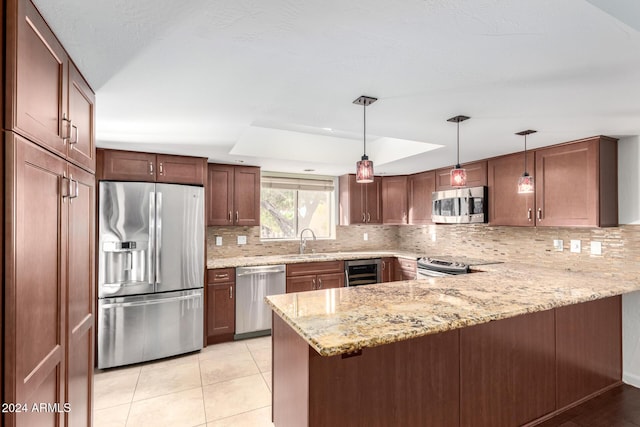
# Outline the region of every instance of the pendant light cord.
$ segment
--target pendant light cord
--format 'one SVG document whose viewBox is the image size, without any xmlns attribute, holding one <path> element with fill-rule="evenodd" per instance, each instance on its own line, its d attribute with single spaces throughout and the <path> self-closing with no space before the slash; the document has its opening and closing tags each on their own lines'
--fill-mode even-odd
<svg viewBox="0 0 640 427">
<path fill-rule="evenodd" d="M 527 142 L 526 144 L 527 139 L 527 135 L 525 133 L 524 138 L 524 174 L 526 175 L 528 174 L 527 169 Z"/>
<path fill-rule="evenodd" d="M 364 150 L 364 156 L 366 156 L 366 103 L 367 102 L 363 103 L 363 121 L 364 125 L 363 130 L 363 143 L 364 147 L 363 152 Z"/>
<path fill-rule="evenodd" d="M 456 168 L 458 168 L 460 164 L 459 159 L 459 127 L 460 121 L 457 121 L 457 159 Z"/>
</svg>

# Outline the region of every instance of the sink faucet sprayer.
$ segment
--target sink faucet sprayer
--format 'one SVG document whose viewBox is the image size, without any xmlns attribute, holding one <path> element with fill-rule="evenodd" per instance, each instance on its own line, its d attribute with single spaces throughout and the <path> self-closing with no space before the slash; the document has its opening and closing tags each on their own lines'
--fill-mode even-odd
<svg viewBox="0 0 640 427">
<path fill-rule="evenodd" d="M 306 228 L 301 231 L 300 236 L 300 244 L 299 253 L 304 255 L 304 251 L 306 247 L 306 238 L 303 239 L 303 235 L 306 230 L 310 231 L 313 237 L 314 242 L 316 238 L 315 234 L 312 229 L 308 228 Z"/>
</svg>

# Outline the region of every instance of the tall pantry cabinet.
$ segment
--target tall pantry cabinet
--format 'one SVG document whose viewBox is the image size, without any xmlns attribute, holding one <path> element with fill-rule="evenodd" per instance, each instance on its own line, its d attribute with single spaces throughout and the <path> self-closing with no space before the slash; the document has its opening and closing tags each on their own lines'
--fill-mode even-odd
<svg viewBox="0 0 640 427">
<path fill-rule="evenodd" d="M 92 426 L 95 278 L 95 179 L 94 94 L 55 36 L 29 0 L 7 0 L 3 20 L 3 43 L 5 47 L 3 100 L 4 134 L 2 150 L 4 203 L 3 290 L 2 319 L 3 323 L 2 402 L 15 405 L 1 415 L 4 426 Z"/>
</svg>

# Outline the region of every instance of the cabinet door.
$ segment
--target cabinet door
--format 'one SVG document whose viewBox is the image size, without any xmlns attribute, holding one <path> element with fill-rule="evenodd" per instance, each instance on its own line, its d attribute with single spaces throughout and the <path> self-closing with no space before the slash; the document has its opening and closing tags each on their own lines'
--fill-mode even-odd
<svg viewBox="0 0 640 427">
<path fill-rule="evenodd" d="M 68 319 L 66 335 L 67 339 L 67 395 L 66 402 L 70 403 L 73 410 L 67 414 L 67 426 L 75 426 L 82 427 L 91 425 L 92 415 L 92 392 L 94 357 L 94 315 L 95 247 L 94 242 L 95 230 L 95 180 L 94 176 L 77 167 L 69 166 L 69 178 L 73 180 L 71 184 L 71 197 L 68 201 L 68 251 L 67 306 Z"/>
<path fill-rule="evenodd" d="M 381 268 L 382 272 L 381 276 L 381 280 L 383 283 L 390 282 L 394 280 L 394 262 L 395 258 L 381 258 Z"/>
<path fill-rule="evenodd" d="M 366 223 L 381 224 L 383 219 L 382 214 L 382 177 L 374 177 L 374 182 L 366 184 L 358 184 L 360 185 L 364 185 L 364 189 L 366 193 L 365 199 L 366 201 Z"/>
<path fill-rule="evenodd" d="M 405 280 L 415 280 L 417 276 L 417 261 L 407 259 L 397 258 L 395 264 L 394 279 L 398 281 Z"/>
<path fill-rule="evenodd" d="M 7 2 L 8 34 L 18 33 L 16 38 L 9 37 L 8 45 L 6 87 L 13 89 L 13 102 L 8 102 L 6 106 L 9 110 L 7 127 L 63 156 L 67 155 L 67 149 L 65 137 L 68 126 L 62 122 L 67 110 L 68 60 L 65 51 L 31 2 L 27 0 Z M 17 5 L 17 23 L 13 18 Z"/>
<path fill-rule="evenodd" d="M 230 166 L 214 164 L 209 164 L 207 180 L 208 181 L 207 222 L 207 226 L 233 225 L 233 193 L 234 167 Z"/>
<path fill-rule="evenodd" d="M 327 274 L 317 275 L 317 289 L 321 289 L 340 288 L 344 287 L 345 283 L 345 276 L 343 272 L 339 273 Z"/>
<path fill-rule="evenodd" d="M 227 334 L 233 334 L 235 331 L 235 284 L 232 282 L 217 284 L 209 284 L 207 291 L 207 301 L 208 305 L 207 322 L 207 334 L 209 344 L 212 337 L 214 342 L 216 336 Z"/>
<path fill-rule="evenodd" d="M 355 175 L 350 174 L 339 177 L 340 221 L 340 225 L 361 224 L 366 221 L 364 184 L 357 183 Z"/>
<path fill-rule="evenodd" d="M 151 182 L 155 182 L 156 178 L 156 154 L 138 152 L 114 150 L 100 150 L 101 161 L 100 174 L 99 179 L 106 180 L 134 181 Z"/>
<path fill-rule="evenodd" d="M 407 176 L 389 176 L 387 177 L 382 177 L 382 198 L 383 224 L 407 224 Z"/>
<path fill-rule="evenodd" d="M 519 194 L 517 190 L 518 179 L 524 173 L 524 153 L 518 153 L 488 160 L 488 204 L 489 224 L 494 225 L 523 226 L 535 226 L 535 193 Z M 530 175 L 535 175 L 535 155 L 532 151 L 527 156 L 527 168 Z"/>
<path fill-rule="evenodd" d="M 67 215 L 68 199 L 64 195 L 63 177 L 67 162 L 8 131 L 6 135 L 7 176 L 7 201 L 11 204 L 6 212 L 14 212 L 5 229 L 5 239 L 12 244 L 7 245 L 7 272 L 4 283 L 5 297 L 4 342 L 5 346 L 4 401 L 27 404 L 64 402 L 66 322 L 66 288 L 67 270 L 63 266 L 67 258 L 67 227 L 64 219 Z M 15 414 L 3 414 L 7 426 L 58 426 L 62 419 L 60 414 L 53 412 L 30 412 Z"/>
<path fill-rule="evenodd" d="M 467 183 L 465 187 L 487 186 L 487 161 L 480 161 L 460 165 L 467 171 Z M 443 168 L 436 170 L 436 191 L 441 191 L 455 188 L 450 185 L 450 172 L 453 166 L 447 168 Z"/>
<path fill-rule="evenodd" d="M 536 151 L 536 209 L 537 225 L 546 226 L 598 226 L 599 193 L 598 150 L 597 140 L 590 140 L 584 142 L 560 146 Z"/>
<path fill-rule="evenodd" d="M 157 182 L 184 184 L 205 185 L 205 180 L 206 162 L 204 158 L 183 156 L 165 155 L 159 154 L 156 156 L 157 170 Z"/>
<path fill-rule="evenodd" d="M 302 292 L 307 291 L 315 290 L 317 287 L 317 275 L 306 275 L 308 276 L 286 277 L 286 293 Z"/>
<path fill-rule="evenodd" d="M 233 197 L 234 201 L 234 225 L 245 226 L 260 226 L 260 169 L 256 167 L 235 167 L 234 176 L 234 193 Z"/>
<path fill-rule="evenodd" d="M 95 119 L 95 95 L 74 64 L 70 61 L 69 66 L 69 79 L 68 108 L 70 121 L 68 124 L 69 128 L 69 143 L 68 156 L 70 160 L 77 163 L 90 171 L 94 171 L 96 166 L 95 137 L 95 131 L 94 127 Z"/>
<path fill-rule="evenodd" d="M 432 194 L 435 190 L 436 175 L 435 171 L 428 171 L 413 175 L 408 177 L 408 223 L 414 225 L 420 225 L 431 224 L 432 206 Z"/>
</svg>

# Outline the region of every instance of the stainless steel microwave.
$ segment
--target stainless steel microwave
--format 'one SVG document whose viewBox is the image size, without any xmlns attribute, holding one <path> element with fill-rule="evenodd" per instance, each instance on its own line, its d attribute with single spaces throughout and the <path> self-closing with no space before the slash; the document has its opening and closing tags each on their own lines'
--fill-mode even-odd
<svg viewBox="0 0 640 427">
<path fill-rule="evenodd" d="M 481 187 L 464 188 L 442 191 L 437 191 L 432 193 L 432 221 L 436 223 L 483 223 L 487 221 L 487 186 L 479 186 Z"/>
</svg>

